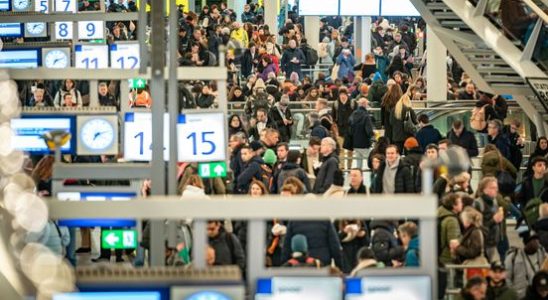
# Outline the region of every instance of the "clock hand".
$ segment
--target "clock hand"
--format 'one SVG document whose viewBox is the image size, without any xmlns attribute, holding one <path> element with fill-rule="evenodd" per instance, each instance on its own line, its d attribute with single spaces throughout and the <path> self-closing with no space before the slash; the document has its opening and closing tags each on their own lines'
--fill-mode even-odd
<svg viewBox="0 0 548 300">
<path fill-rule="evenodd" d="M 39 26 L 41 25 L 37 24 L 34 24 L 33 29 L 34 29 Z"/>
<path fill-rule="evenodd" d="M 58 59 L 55 59 L 53 63 L 55 65 L 59 60 L 60 62 L 61 58 L 56 58 Z"/>
<path fill-rule="evenodd" d="M 94 140 L 101 135 L 105 133 L 107 133 L 110 131 L 101 131 L 103 132 L 99 132 L 95 133 L 93 140 Z"/>
</svg>

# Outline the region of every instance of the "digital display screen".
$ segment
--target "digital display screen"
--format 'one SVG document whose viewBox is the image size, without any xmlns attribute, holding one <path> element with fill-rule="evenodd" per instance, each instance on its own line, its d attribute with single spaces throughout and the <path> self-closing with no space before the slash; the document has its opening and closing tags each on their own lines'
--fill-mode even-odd
<svg viewBox="0 0 548 300">
<path fill-rule="evenodd" d="M 62 201 L 128 201 L 136 197 L 137 193 L 125 192 L 59 192 L 56 197 Z M 74 227 L 132 227 L 136 226 L 136 221 L 131 219 L 67 219 L 58 221 L 60 226 Z"/>
<path fill-rule="evenodd" d="M 433 299 L 431 293 L 431 279 L 427 276 L 367 276 L 362 278 L 350 278 L 346 279 L 345 290 L 345 300 L 375 300 L 394 299 L 417 300 L 429 300 Z"/>
<path fill-rule="evenodd" d="M 297 299 L 333 300 L 342 300 L 341 292 L 343 284 L 341 278 L 335 277 L 272 277 L 274 278 L 262 279 L 257 280 L 257 291 L 255 296 L 255 300 L 274 300 Z"/>
<path fill-rule="evenodd" d="M 42 136 L 51 130 L 63 130 L 71 133 L 71 140 L 61 147 L 62 153 L 73 153 L 75 146 L 75 134 L 74 136 L 75 120 L 73 117 L 25 117 L 17 119 L 11 119 L 11 127 L 14 133 L 12 140 L 12 146 L 16 149 L 22 151 L 29 152 L 33 154 L 42 154 L 51 153 Z"/>
<path fill-rule="evenodd" d="M 78 293 L 68 293 L 58 294 L 53 296 L 53 300 L 129 300 L 127 299 L 136 300 L 161 300 L 161 296 L 160 292 L 80 292 Z"/>
<path fill-rule="evenodd" d="M 23 36 L 23 28 L 21 23 L 0 23 L 0 37 L 19 37 Z"/>
<path fill-rule="evenodd" d="M 9 11 L 11 9 L 10 5 L 10 1 L 12 0 L 0 0 L 0 11 Z"/>
<path fill-rule="evenodd" d="M 317 0 L 299 0 L 299 16 L 324 16 L 339 15 L 339 0 L 323 0 L 320 2 Z"/>
<path fill-rule="evenodd" d="M 38 49 L 31 49 L 19 50 L 5 49 L 0 52 L 0 68 L 37 68 L 39 64 L 39 53 Z"/>
<path fill-rule="evenodd" d="M 340 0 L 340 15 L 345 16 L 380 16 L 380 4 L 381 0 Z"/>
<path fill-rule="evenodd" d="M 410 0 L 382 0 L 381 5 L 381 15 L 384 16 L 420 16 L 420 14 L 413 5 Z"/>
</svg>

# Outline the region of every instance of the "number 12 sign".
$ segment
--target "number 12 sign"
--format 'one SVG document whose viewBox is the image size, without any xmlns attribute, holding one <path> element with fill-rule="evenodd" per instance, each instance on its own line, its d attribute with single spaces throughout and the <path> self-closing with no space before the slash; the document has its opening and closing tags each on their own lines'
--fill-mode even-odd
<svg viewBox="0 0 548 300">
<path fill-rule="evenodd" d="M 124 69 L 134 69 L 139 67 L 139 43 L 127 43 L 129 44 L 122 43 L 119 44 L 112 44 L 110 47 L 111 50 L 110 54 L 111 64 L 111 68 Z"/>
<path fill-rule="evenodd" d="M 124 125 L 124 159 L 130 161 L 150 161 L 152 158 L 152 113 L 144 112 L 142 113 L 126 113 Z M 164 160 L 169 160 L 169 116 L 166 112 L 164 115 Z"/>
<path fill-rule="evenodd" d="M 220 161 L 226 160 L 226 149 L 227 149 L 225 128 L 226 122 L 222 112 L 203 112 L 180 115 L 178 121 L 177 127 L 178 159 L 179 162 L 197 162 Z"/>
</svg>

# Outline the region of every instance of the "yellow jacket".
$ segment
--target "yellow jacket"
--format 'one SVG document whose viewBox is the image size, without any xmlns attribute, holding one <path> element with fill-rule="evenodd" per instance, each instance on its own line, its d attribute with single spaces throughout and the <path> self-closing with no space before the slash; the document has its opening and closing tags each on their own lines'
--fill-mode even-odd
<svg viewBox="0 0 548 300">
<path fill-rule="evenodd" d="M 233 30 L 230 37 L 233 39 L 240 41 L 242 45 L 242 47 L 247 48 L 249 43 L 249 40 L 247 32 L 242 28 L 240 28 L 236 30 Z"/>
</svg>

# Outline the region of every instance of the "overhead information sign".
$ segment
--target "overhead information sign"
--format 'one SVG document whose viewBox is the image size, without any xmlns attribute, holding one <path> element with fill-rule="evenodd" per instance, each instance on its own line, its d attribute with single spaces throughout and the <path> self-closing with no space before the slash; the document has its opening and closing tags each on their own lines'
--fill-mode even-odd
<svg viewBox="0 0 548 300">
<path fill-rule="evenodd" d="M 152 117 L 151 113 L 145 112 L 143 113 L 126 113 L 124 125 L 124 159 L 130 161 L 150 161 L 152 158 Z M 164 115 L 164 159 L 169 161 L 169 153 L 168 149 L 170 144 L 169 139 L 169 116 L 166 112 Z"/>
<path fill-rule="evenodd" d="M 179 162 L 198 162 L 225 161 L 227 148 L 226 137 L 226 123 L 225 118 L 222 112 L 199 112 L 180 115 L 178 121 L 177 127 L 178 159 Z"/>
<path fill-rule="evenodd" d="M 548 111 L 548 78 L 532 77 L 528 77 L 530 78 L 526 78 L 526 80 L 530 86 L 545 109 L 547 113 Z"/>
<path fill-rule="evenodd" d="M 140 47 L 138 43 L 121 43 L 119 44 L 112 44 L 110 47 L 110 54 L 111 68 L 124 69 L 134 69 L 139 67 L 140 57 Z"/>
<path fill-rule="evenodd" d="M 108 45 L 75 45 L 75 68 L 94 69 L 104 69 L 108 68 Z"/>
<path fill-rule="evenodd" d="M 132 249 L 137 248 L 137 230 L 102 230 L 101 245 L 103 249 Z"/>
</svg>

